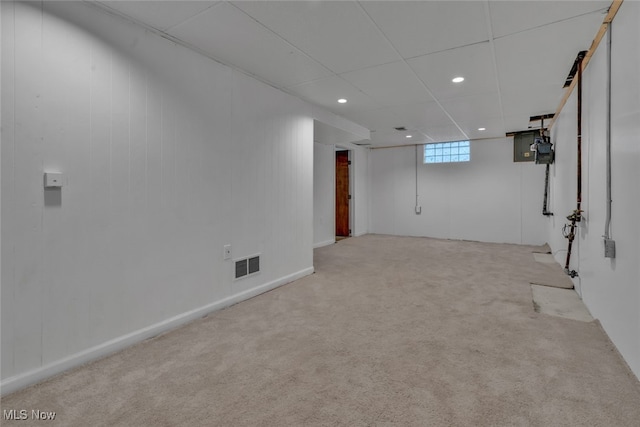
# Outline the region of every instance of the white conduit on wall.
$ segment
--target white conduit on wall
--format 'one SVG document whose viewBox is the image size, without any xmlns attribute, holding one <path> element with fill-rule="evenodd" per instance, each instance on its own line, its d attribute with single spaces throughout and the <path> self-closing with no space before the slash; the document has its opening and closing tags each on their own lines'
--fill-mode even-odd
<svg viewBox="0 0 640 427">
<path fill-rule="evenodd" d="M 414 207 L 416 215 L 421 213 L 421 207 L 419 204 L 419 199 L 418 178 L 418 173 L 419 145 L 416 145 L 415 148 L 415 209 Z"/>
<path fill-rule="evenodd" d="M 611 191 L 612 184 L 611 179 L 611 91 L 611 80 L 612 54 L 611 50 L 612 46 L 612 22 L 609 22 L 607 30 L 607 108 L 606 131 L 606 216 L 604 233 L 605 257 L 615 258 L 615 243 L 611 238 L 610 234 L 611 226 L 611 210 L 612 206 Z"/>
</svg>

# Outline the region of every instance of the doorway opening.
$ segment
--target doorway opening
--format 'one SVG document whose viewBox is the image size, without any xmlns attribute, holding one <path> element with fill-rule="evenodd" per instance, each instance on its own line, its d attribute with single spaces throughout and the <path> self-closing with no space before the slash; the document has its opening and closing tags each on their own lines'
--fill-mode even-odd
<svg viewBox="0 0 640 427">
<path fill-rule="evenodd" d="M 350 204 L 351 200 L 350 183 L 350 150 L 340 150 L 335 152 L 335 183 L 336 187 L 335 196 L 335 227 L 336 241 L 342 240 L 351 236 L 350 219 Z"/>
</svg>

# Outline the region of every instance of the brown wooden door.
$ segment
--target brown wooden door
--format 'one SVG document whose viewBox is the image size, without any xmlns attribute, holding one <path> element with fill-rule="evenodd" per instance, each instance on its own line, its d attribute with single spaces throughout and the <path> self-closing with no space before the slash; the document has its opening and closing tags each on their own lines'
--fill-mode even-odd
<svg viewBox="0 0 640 427">
<path fill-rule="evenodd" d="M 336 236 L 350 236 L 349 223 L 349 166 L 348 151 L 336 151 L 336 193 L 336 221 L 335 219 Z"/>
</svg>

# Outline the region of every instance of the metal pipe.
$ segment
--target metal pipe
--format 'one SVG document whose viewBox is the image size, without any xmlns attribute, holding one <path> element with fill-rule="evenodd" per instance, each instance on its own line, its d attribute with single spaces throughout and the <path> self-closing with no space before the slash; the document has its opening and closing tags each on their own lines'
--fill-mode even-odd
<svg viewBox="0 0 640 427">
<path fill-rule="evenodd" d="M 551 216 L 554 214 L 548 211 L 548 196 L 549 182 L 550 164 L 547 162 L 545 172 L 545 187 L 544 192 L 543 209 L 542 214 L 545 216 Z M 544 116 L 541 116 L 541 122 L 540 135 L 543 141 L 546 141 L 545 132 L 544 134 L 545 129 L 544 124 Z"/>
<path fill-rule="evenodd" d="M 569 240 L 565 265 L 565 271 L 572 277 L 577 276 L 577 272 L 569 269 L 573 240 L 575 239 L 576 223 L 581 221 L 582 174 L 582 87 L 582 78 L 584 54 L 578 55 L 577 86 L 577 195 L 576 208 L 572 214 L 567 217 L 571 222 L 570 231 L 568 237 Z"/>
<path fill-rule="evenodd" d="M 548 163 L 546 164 L 545 175 L 545 186 L 544 195 L 543 206 L 543 210 L 542 214 L 545 216 L 553 216 L 553 213 L 548 211 L 548 194 L 549 184 L 550 164 Z"/>
<path fill-rule="evenodd" d="M 581 56 L 579 63 L 578 75 L 577 108 L 577 203 L 576 212 L 580 212 L 582 193 L 582 70 L 583 59 Z"/>
</svg>

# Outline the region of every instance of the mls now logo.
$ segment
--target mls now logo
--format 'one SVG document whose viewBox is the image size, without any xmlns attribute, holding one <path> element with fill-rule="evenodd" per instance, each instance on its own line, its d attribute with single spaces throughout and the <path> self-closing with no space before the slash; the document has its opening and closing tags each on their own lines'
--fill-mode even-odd
<svg viewBox="0 0 640 427">
<path fill-rule="evenodd" d="M 28 419 L 28 411 L 23 409 L 21 410 L 11 409 L 13 410 L 3 410 L 3 418 L 6 420 L 24 420 Z"/>
<path fill-rule="evenodd" d="M 36 420 L 54 420 L 56 416 L 56 412 L 48 412 L 37 410 L 32 410 L 31 413 L 31 419 Z"/>
<path fill-rule="evenodd" d="M 4 420 L 25 420 L 29 419 L 29 411 L 22 409 L 13 409 L 9 410 L 3 410 L 3 416 Z M 30 419 L 35 420 L 54 420 L 56 416 L 56 412 L 49 412 L 37 410 L 32 410 Z"/>
</svg>

